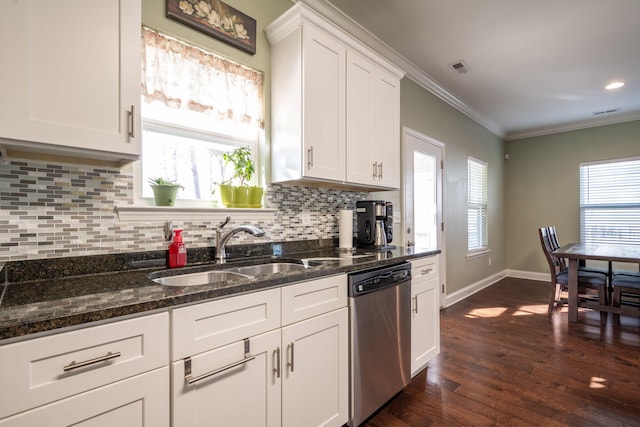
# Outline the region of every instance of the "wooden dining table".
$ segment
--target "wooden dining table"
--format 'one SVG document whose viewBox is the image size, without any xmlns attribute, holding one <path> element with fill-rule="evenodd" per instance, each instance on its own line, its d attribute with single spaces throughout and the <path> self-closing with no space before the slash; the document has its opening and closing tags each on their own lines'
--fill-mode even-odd
<svg viewBox="0 0 640 427">
<path fill-rule="evenodd" d="M 568 287 L 568 321 L 573 322 L 578 322 L 578 268 L 580 260 L 597 260 L 609 262 L 609 270 L 611 273 L 611 262 L 635 263 L 636 264 L 640 263 L 640 246 L 630 245 L 600 244 L 578 243 L 571 243 L 560 247 L 552 252 L 552 255 L 562 258 L 568 259 L 568 278 L 569 282 Z"/>
</svg>

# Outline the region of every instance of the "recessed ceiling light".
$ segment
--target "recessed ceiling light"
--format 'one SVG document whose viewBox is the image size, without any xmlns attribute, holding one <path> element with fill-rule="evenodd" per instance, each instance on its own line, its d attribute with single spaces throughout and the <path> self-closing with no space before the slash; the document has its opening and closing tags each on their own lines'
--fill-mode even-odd
<svg viewBox="0 0 640 427">
<path fill-rule="evenodd" d="M 613 82 L 606 86 L 605 89 L 610 90 L 618 89 L 619 88 L 624 86 L 624 82 L 616 81 L 617 82 Z"/>
</svg>

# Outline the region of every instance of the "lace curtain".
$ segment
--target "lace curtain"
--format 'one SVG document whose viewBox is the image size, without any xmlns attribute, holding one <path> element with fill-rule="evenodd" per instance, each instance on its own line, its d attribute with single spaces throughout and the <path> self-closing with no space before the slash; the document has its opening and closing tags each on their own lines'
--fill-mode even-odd
<svg viewBox="0 0 640 427">
<path fill-rule="evenodd" d="M 208 115 L 217 120 L 228 123 L 243 123 L 259 129 L 263 128 L 261 97 L 263 76 L 260 72 L 246 67 L 147 28 L 143 26 L 142 31 L 143 48 L 142 81 L 143 101 L 150 103 L 158 100 L 169 108 L 196 111 Z"/>
</svg>

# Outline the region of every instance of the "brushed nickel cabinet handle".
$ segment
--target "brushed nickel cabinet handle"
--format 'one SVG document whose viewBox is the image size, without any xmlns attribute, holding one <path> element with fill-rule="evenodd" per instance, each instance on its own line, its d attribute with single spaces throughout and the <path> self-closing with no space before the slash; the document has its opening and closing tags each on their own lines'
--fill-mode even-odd
<svg viewBox="0 0 640 427">
<path fill-rule="evenodd" d="M 277 378 L 280 378 L 281 353 L 280 348 L 280 347 L 277 347 L 275 351 L 274 350 L 276 360 L 274 369 L 273 370 L 276 375 Z"/>
<path fill-rule="evenodd" d="M 288 360 L 287 365 L 289 368 L 290 366 L 290 372 L 294 372 L 294 342 L 292 342 L 288 345 L 287 350 L 288 354 L 290 348 L 290 363 Z"/>
<path fill-rule="evenodd" d="M 414 310 L 413 310 L 415 314 L 418 314 L 418 297 L 417 295 L 413 297 L 414 303 Z"/>
<path fill-rule="evenodd" d="M 129 136 L 131 139 L 135 138 L 135 106 L 131 104 L 131 108 L 129 112 Z"/>
<path fill-rule="evenodd" d="M 433 270 L 432 268 L 428 268 L 426 269 L 422 269 L 421 272 L 422 275 L 426 275 L 432 272 Z"/>
<path fill-rule="evenodd" d="M 311 169 L 313 166 L 313 148 L 312 146 L 307 150 L 308 164 L 308 169 Z"/>
<path fill-rule="evenodd" d="M 377 166 L 377 162 L 374 162 L 372 166 L 373 166 L 372 173 L 373 180 L 377 178 L 377 170 L 378 170 Z"/>
<path fill-rule="evenodd" d="M 242 359 L 201 375 L 194 377 L 192 374 L 192 367 L 191 369 L 192 362 L 190 357 L 186 357 L 184 360 L 185 364 L 185 381 L 189 384 L 193 384 L 204 379 L 225 371 L 237 366 L 244 364 L 256 358 L 250 354 L 250 346 L 249 339 L 244 339 L 245 353 L 244 358 Z"/>
<path fill-rule="evenodd" d="M 380 179 L 380 181 L 383 177 L 383 162 L 380 162 L 378 168 L 378 179 Z"/>
<path fill-rule="evenodd" d="M 73 361 L 68 365 L 63 367 L 63 371 L 66 372 L 70 371 L 87 366 L 116 358 L 121 356 L 120 352 L 111 353 L 113 352 L 109 352 L 102 356 L 84 361 L 80 362 Z"/>
</svg>

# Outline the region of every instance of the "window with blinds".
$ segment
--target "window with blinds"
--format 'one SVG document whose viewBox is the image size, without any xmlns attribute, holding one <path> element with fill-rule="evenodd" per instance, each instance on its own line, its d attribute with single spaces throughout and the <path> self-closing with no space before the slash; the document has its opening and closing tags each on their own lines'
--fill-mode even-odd
<svg viewBox="0 0 640 427">
<path fill-rule="evenodd" d="M 488 200 L 487 167 L 487 163 L 469 156 L 468 161 L 468 251 L 471 252 L 485 251 L 488 247 L 488 239 L 487 214 Z"/>
<path fill-rule="evenodd" d="M 580 165 L 580 200 L 581 222 L 581 242 L 587 243 L 640 245 L 640 159 L 625 159 L 613 161 L 586 163 Z"/>
</svg>

